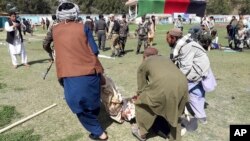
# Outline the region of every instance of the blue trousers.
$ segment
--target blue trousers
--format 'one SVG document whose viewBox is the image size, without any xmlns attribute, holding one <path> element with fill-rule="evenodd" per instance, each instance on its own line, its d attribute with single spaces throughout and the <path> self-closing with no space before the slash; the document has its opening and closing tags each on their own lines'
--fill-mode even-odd
<svg viewBox="0 0 250 141">
<path fill-rule="evenodd" d="M 93 75 L 81 76 L 75 77 L 71 77 L 63 78 L 64 92 L 66 101 L 72 112 L 76 114 L 79 120 L 84 127 L 93 135 L 98 137 L 104 132 L 97 118 L 98 115 L 100 110 L 100 75 Z"/>
</svg>

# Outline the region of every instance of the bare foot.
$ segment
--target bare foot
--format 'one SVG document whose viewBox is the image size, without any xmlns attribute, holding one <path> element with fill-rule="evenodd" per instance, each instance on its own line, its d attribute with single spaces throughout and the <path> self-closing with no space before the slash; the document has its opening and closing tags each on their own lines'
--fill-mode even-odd
<svg viewBox="0 0 250 141">
<path fill-rule="evenodd" d="M 99 135 L 99 138 L 104 140 L 108 138 L 107 134 L 106 134 L 104 131 L 100 137 Z"/>
</svg>

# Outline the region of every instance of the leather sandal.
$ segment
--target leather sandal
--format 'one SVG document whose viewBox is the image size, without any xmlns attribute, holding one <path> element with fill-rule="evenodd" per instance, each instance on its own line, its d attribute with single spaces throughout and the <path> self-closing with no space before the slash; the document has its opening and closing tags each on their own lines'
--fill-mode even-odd
<svg viewBox="0 0 250 141">
<path fill-rule="evenodd" d="M 146 135 L 141 135 L 139 131 L 139 128 L 137 127 L 132 127 L 132 134 L 140 141 L 146 141 Z"/>
</svg>

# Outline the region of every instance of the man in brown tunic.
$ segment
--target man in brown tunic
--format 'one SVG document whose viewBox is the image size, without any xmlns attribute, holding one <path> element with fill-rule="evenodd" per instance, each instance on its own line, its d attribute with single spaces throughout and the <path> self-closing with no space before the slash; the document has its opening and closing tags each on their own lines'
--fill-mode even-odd
<svg viewBox="0 0 250 141">
<path fill-rule="evenodd" d="M 132 127 L 132 134 L 140 140 L 146 140 L 146 135 L 153 124 L 155 120 L 158 116 L 162 117 L 169 123 L 170 133 L 170 141 L 176 140 L 180 140 L 181 136 L 180 135 L 181 127 L 179 119 L 184 110 L 184 108 L 188 98 L 188 89 L 187 82 L 186 78 L 180 71 L 168 58 L 161 56 L 157 55 L 158 51 L 154 48 L 147 48 L 144 53 L 143 57 L 143 61 L 138 70 L 137 74 L 138 92 L 137 90 L 138 97 L 135 102 L 136 116 L 136 120 L 138 127 Z"/>
</svg>

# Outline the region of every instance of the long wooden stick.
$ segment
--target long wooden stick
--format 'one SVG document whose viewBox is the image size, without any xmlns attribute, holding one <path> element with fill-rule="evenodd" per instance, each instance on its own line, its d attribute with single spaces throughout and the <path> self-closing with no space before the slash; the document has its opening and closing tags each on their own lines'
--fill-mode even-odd
<svg viewBox="0 0 250 141">
<path fill-rule="evenodd" d="M 46 108 L 45 108 L 42 110 L 29 116 L 25 118 L 10 125 L 0 130 L 0 133 L 2 133 L 8 130 L 9 129 L 10 129 L 24 122 L 25 122 L 30 119 L 48 110 L 56 106 L 58 104 L 54 104 L 50 106 Z"/>
</svg>

